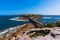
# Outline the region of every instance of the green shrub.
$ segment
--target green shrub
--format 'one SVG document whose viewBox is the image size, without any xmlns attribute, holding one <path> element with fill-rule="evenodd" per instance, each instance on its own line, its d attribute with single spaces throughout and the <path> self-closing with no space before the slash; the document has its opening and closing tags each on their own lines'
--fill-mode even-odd
<svg viewBox="0 0 60 40">
<path fill-rule="evenodd" d="M 45 36 L 49 33 L 46 32 L 49 30 L 40 30 L 42 31 L 37 31 L 35 34 L 35 36 Z"/>
<path fill-rule="evenodd" d="M 56 23 L 58 26 L 59 28 L 60 24 L 60 21 L 57 21 Z"/>
<path fill-rule="evenodd" d="M 38 28 L 46 28 L 46 26 L 45 25 L 42 25 L 38 26 Z"/>
<path fill-rule="evenodd" d="M 47 27 L 51 27 L 50 28 L 59 26 L 55 23 L 49 23 L 45 26 Z"/>
</svg>

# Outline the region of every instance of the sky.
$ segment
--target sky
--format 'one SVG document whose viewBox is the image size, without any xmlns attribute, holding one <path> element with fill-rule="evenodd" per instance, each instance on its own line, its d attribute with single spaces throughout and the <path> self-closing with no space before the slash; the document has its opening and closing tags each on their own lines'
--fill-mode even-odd
<svg viewBox="0 0 60 40">
<path fill-rule="evenodd" d="M 15 15 L 28 14 L 35 14 L 48 15 L 60 15 L 60 0 L 0 0 L 0 15 Z"/>
</svg>

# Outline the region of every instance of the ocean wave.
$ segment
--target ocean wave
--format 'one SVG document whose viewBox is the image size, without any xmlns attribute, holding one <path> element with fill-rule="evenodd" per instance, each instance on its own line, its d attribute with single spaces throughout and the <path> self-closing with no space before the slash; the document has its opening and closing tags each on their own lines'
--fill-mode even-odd
<svg viewBox="0 0 60 40">
<path fill-rule="evenodd" d="M 51 19 L 51 17 L 42 17 L 45 19 Z"/>
<path fill-rule="evenodd" d="M 19 17 L 15 17 L 17 18 L 12 18 L 8 20 L 19 21 L 29 21 L 27 20 L 20 20 Z"/>
<path fill-rule="evenodd" d="M 59 19 L 60 21 L 60 17 L 43 17 L 43 19 Z"/>
<path fill-rule="evenodd" d="M 16 27 L 14 27 L 7 29 L 3 30 L 5 31 L 0 32 L 0 37 L 6 34 L 10 34 L 10 33 L 18 31 L 17 30 L 17 28 L 22 27 L 26 24 L 21 25 Z"/>
</svg>

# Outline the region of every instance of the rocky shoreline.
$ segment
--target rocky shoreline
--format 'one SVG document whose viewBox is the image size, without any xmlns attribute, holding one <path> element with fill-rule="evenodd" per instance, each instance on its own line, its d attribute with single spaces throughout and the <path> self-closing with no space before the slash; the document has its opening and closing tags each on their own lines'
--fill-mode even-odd
<svg viewBox="0 0 60 40">
<path fill-rule="evenodd" d="M 13 36 L 15 37 L 16 35 L 17 37 L 22 36 L 24 31 L 26 31 L 30 29 L 34 28 L 34 25 L 31 24 L 32 23 L 24 24 L 25 25 L 17 26 L 17 27 L 11 28 L 6 31 L 1 32 L 1 34 L 0 34 L 0 39 L 1 39 L 1 36 L 4 40 L 6 40 L 6 37 L 8 40 L 10 39 L 11 40 L 11 38 L 13 38 Z M 12 35 L 14 35 L 12 36 Z M 10 37 L 12 37 L 10 38 Z"/>
<path fill-rule="evenodd" d="M 15 27 L 7 29 L 1 32 L 0 31 L 0 36 L 3 36 L 5 34 L 13 31 L 13 32 L 17 30 L 17 28 L 20 28 L 24 26 L 25 25 L 27 24 L 25 24 Z"/>
<path fill-rule="evenodd" d="M 36 36 L 36 37 L 33 37 L 31 38 L 32 35 L 35 34 L 35 32 L 37 30 L 38 31 L 38 30 L 41 30 L 41 29 L 38 28 L 38 29 L 35 28 L 35 26 L 32 24 L 31 23 L 28 23 L 28 24 L 24 24 L 25 25 L 18 26 L 14 28 L 11 28 L 7 32 L 4 33 L 4 35 L 0 36 L 0 40 L 59 40 L 60 39 L 60 36 L 59 35 L 60 35 L 60 28 L 59 27 L 54 27 L 54 28 L 42 28 L 42 30 L 48 30 L 48 29 L 52 31 L 49 32 L 49 34 L 47 34 L 46 36 Z M 26 32 L 31 30 L 33 30 L 32 33 L 30 33 L 28 35 L 27 34 L 24 34 Z M 52 36 L 52 33 L 54 36 Z M 36 30 L 35 29 L 36 29 Z M 35 30 L 35 31 L 34 30 Z M 1 34 L 0 34 L 1 35 Z M 56 34 L 57 34 L 57 35 Z M 55 37 L 54 36 L 55 36 Z"/>
</svg>

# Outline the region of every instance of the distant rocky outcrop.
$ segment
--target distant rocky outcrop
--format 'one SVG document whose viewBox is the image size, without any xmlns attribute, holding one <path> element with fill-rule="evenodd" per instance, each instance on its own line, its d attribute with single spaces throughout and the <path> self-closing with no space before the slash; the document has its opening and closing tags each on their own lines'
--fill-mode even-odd
<svg viewBox="0 0 60 40">
<path fill-rule="evenodd" d="M 42 18 L 42 15 L 32 14 L 25 14 L 27 15 L 22 15 L 22 17 L 18 19 L 25 20 L 30 20 L 27 18 L 32 17 L 34 19 Z"/>
</svg>

